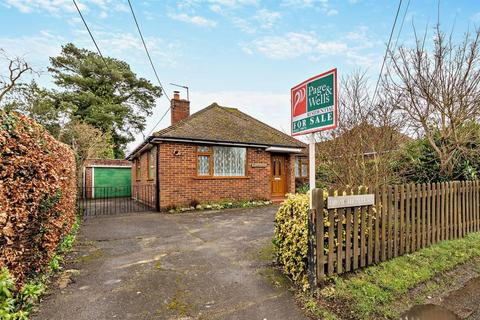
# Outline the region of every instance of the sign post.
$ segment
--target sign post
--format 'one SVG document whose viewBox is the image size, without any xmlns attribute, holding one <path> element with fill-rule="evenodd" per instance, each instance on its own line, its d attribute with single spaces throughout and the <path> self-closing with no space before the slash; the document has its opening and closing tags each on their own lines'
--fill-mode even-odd
<svg viewBox="0 0 480 320">
<path fill-rule="evenodd" d="M 309 134 L 309 178 L 310 200 L 310 211 L 308 217 L 308 272 L 309 282 L 312 289 L 317 286 L 316 271 L 317 267 L 316 263 L 315 224 L 315 213 L 313 201 L 313 191 L 316 186 L 315 171 L 315 161 L 316 145 L 314 133 L 320 131 L 336 128 L 338 115 L 337 90 L 337 69 L 333 69 L 311 78 L 299 84 L 291 89 L 291 131 L 293 136 Z"/>
<path fill-rule="evenodd" d="M 309 134 L 309 181 L 310 191 L 315 188 L 315 142 L 314 133 L 320 131 L 337 128 L 337 70 L 333 69 L 311 78 L 299 84 L 291 89 L 292 116 L 291 120 L 292 136 Z M 312 208 L 312 197 L 310 197 L 310 208 Z"/>
<path fill-rule="evenodd" d="M 310 201 L 310 209 L 312 209 L 313 205 L 313 199 L 312 192 L 313 190 L 316 186 L 315 163 L 315 157 L 316 145 L 314 133 L 310 133 L 309 136 L 309 179 Z"/>
</svg>

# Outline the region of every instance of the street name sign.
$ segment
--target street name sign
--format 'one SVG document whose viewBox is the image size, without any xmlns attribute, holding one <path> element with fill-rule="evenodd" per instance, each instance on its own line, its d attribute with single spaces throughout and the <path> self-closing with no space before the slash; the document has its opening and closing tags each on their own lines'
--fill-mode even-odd
<svg viewBox="0 0 480 320">
<path fill-rule="evenodd" d="M 350 207 L 365 206 L 374 205 L 375 198 L 375 194 L 366 194 L 362 195 L 338 196 L 329 196 L 327 199 L 327 209 L 343 208 Z"/>
<path fill-rule="evenodd" d="M 291 130 L 293 136 L 301 135 L 336 128 L 337 124 L 337 70 L 336 68 L 311 78 L 292 88 L 291 91 Z"/>
</svg>

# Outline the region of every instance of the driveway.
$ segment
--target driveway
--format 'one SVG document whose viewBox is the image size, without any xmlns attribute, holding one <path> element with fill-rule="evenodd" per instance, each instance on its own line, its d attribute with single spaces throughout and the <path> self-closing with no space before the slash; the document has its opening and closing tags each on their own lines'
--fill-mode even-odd
<svg viewBox="0 0 480 320">
<path fill-rule="evenodd" d="M 72 261 L 66 267 L 72 275 L 72 283 L 63 289 L 57 288 L 43 300 L 38 311 L 32 319 L 67 319 L 71 320 L 114 319 L 245 319 L 289 320 L 307 319 L 296 305 L 285 279 L 271 267 L 271 241 L 273 234 L 273 220 L 277 207 L 249 209 L 234 209 L 215 212 L 189 213 L 173 215 L 150 213 L 89 219 L 83 223 Z"/>
</svg>

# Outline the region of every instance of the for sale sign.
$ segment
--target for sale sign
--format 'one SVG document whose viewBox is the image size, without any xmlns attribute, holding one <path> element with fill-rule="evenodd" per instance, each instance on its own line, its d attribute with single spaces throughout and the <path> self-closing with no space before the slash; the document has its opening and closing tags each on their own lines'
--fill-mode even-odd
<svg viewBox="0 0 480 320">
<path fill-rule="evenodd" d="M 333 69 L 307 80 L 291 89 L 292 135 L 300 135 L 335 128 L 337 125 L 337 70 Z"/>
</svg>

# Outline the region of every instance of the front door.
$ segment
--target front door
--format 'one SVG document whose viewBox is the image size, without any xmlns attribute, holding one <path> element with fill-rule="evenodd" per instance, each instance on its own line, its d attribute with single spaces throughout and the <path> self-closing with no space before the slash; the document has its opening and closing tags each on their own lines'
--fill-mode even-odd
<svg viewBox="0 0 480 320">
<path fill-rule="evenodd" d="M 286 170 L 285 160 L 286 160 L 285 156 L 279 155 L 272 155 L 271 171 L 272 173 L 271 179 L 272 193 L 272 197 L 284 197 L 286 193 Z"/>
</svg>

